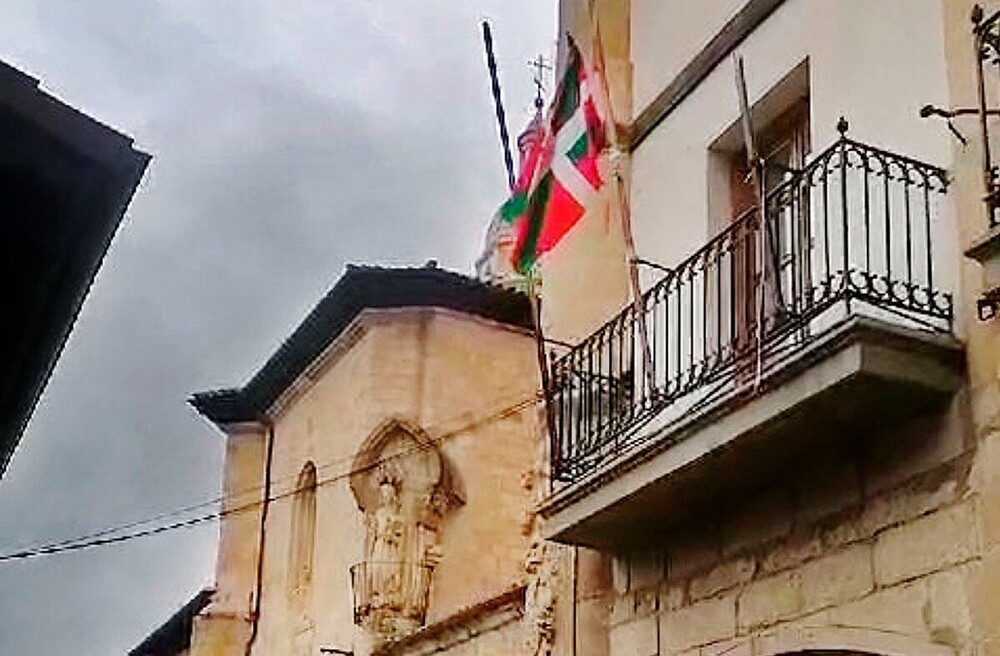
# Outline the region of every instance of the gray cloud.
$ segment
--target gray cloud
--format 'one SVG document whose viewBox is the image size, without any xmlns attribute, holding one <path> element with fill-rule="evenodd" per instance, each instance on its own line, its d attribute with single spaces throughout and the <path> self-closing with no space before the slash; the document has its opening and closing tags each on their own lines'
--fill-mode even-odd
<svg viewBox="0 0 1000 656">
<path fill-rule="evenodd" d="M 537 0 L 443 0 L 244 2 L 169 0 L 1 0 L 0 57 L 42 79 L 46 88 L 88 113 L 133 135 L 155 158 L 111 249 L 70 341 L 0 489 L 0 550 L 65 537 L 211 498 L 218 493 L 222 440 L 188 410 L 183 401 L 191 391 L 242 381 L 267 356 L 350 262 L 419 264 L 431 257 L 465 270 L 478 249 L 485 222 L 503 195 L 503 180 L 478 32 L 481 17 L 493 17 L 514 129 L 530 115 L 531 84 L 525 63 L 538 49 L 551 49 L 554 6 L 539 12 Z M 89 551 L 0 566 L 0 654 L 122 654 L 212 577 L 216 528 L 209 526 Z"/>
</svg>

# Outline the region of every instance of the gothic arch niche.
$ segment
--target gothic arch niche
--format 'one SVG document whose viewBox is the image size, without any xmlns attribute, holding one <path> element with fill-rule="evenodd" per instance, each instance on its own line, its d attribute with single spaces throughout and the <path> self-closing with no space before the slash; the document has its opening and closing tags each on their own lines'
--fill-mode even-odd
<svg viewBox="0 0 1000 656">
<path fill-rule="evenodd" d="M 438 541 L 439 527 L 450 511 L 464 503 L 464 490 L 452 467 L 437 445 L 420 427 L 400 419 L 392 419 L 383 423 L 363 443 L 353 462 L 350 486 L 365 520 L 366 530 L 363 561 L 352 568 L 355 622 L 383 638 L 399 636 L 414 630 L 423 624 L 434 570 L 441 557 Z"/>
</svg>

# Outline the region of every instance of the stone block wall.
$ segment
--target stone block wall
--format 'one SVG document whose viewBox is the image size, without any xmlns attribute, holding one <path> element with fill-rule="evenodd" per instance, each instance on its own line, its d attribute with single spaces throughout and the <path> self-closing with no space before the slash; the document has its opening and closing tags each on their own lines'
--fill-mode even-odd
<svg viewBox="0 0 1000 656">
<path fill-rule="evenodd" d="M 615 557 L 609 640 L 611 656 L 764 655 L 809 648 L 846 649 L 885 654 L 980 654 L 996 648 L 987 628 L 1000 622 L 1000 601 L 977 602 L 975 598 L 1000 599 L 995 563 L 983 558 L 981 520 L 994 511 L 970 482 L 977 456 L 965 437 L 959 398 L 946 416 L 916 421 L 904 430 L 816 454 L 815 462 L 790 470 L 741 502 L 723 502 L 667 535 Z"/>
</svg>

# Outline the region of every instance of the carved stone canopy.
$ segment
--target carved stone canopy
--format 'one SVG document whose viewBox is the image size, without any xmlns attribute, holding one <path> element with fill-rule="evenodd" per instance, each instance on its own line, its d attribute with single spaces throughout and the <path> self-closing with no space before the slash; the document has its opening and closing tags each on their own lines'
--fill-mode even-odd
<svg viewBox="0 0 1000 656">
<path fill-rule="evenodd" d="M 350 486 L 361 511 L 366 514 L 373 512 L 381 503 L 380 484 L 387 480 L 398 486 L 404 502 L 417 521 L 428 528 L 436 529 L 441 519 L 450 509 L 465 504 L 464 488 L 452 466 L 433 439 L 420 427 L 403 419 L 393 418 L 385 421 L 365 440 L 355 457 L 350 478 Z"/>
</svg>

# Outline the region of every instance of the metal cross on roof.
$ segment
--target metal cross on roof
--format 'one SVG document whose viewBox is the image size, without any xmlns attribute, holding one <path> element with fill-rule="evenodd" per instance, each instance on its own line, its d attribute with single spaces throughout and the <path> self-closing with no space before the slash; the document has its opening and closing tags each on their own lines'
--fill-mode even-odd
<svg viewBox="0 0 1000 656">
<path fill-rule="evenodd" d="M 528 63 L 534 70 L 534 74 L 533 81 L 536 87 L 536 96 L 534 102 L 536 109 L 541 110 L 544 105 L 543 94 L 544 96 L 544 72 L 547 70 L 552 70 L 552 67 L 541 53 L 536 58 Z"/>
</svg>

